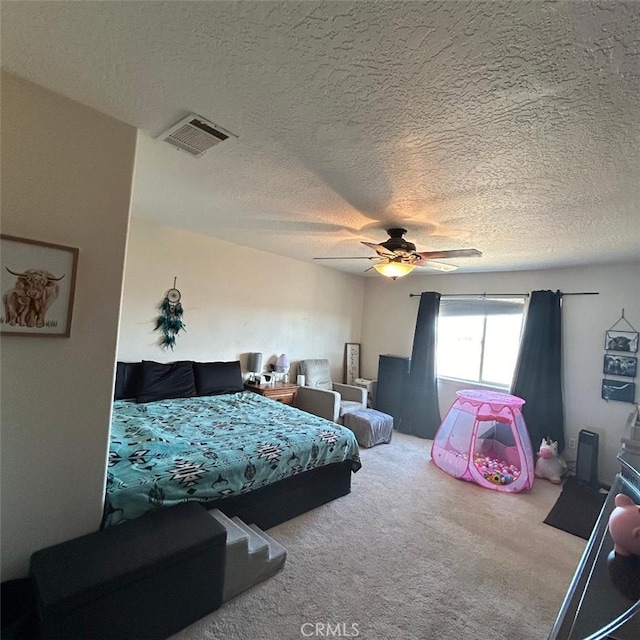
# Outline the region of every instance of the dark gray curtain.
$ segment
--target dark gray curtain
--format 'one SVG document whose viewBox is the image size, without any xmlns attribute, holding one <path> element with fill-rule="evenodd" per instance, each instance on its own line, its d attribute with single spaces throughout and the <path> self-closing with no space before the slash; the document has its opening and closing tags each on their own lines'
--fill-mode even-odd
<svg viewBox="0 0 640 640">
<path fill-rule="evenodd" d="M 564 414 L 561 373 L 562 325 L 561 309 L 562 295 L 561 291 L 533 291 L 531 295 L 511 391 L 513 395 L 523 398 L 527 402 L 521 409 L 531 438 L 533 449 L 537 451 L 543 437 L 549 437 L 558 442 L 558 451 L 562 451 L 565 445 L 564 430 Z"/>
<path fill-rule="evenodd" d="M 436 345 L 437 325 L 440 302 L 440 294 L 436 292 L 423 292 L 421 296 L 418 313 L 408 379 L 405 389 L 403 406 L 398 431 L 426 438 L 433 438 L 441 422 L 438 400 L 436 369 Z"/>
</svg>

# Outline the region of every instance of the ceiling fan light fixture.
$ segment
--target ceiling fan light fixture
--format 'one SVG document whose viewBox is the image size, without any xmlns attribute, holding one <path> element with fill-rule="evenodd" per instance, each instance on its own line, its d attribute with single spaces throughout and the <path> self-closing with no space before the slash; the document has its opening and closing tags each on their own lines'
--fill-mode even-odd
<svg viewBox="0 0 640 640">
<path fill-rule="evenodd" d="M 465 249 L 417 251 L 414 243 L 406 241 L 403 237 L 407 230 L 400 228 L 386 229 L 390 237 L 387 241 L 378 244 L 362 240 L 362 244 L 376 252 L 375 256 L 326 257 L 314 258 L 314 260 L 329 260 L 333 259 L 350 260 L 362 259 L 378 261 L 373 266 L 380 274 L 393 280 L 409 274 L 417 267 L 425 267 L 441 271 L 452 271 L 458 269 L 455 265 L 439 262 L 433 259 L 481 257 L 483 253 L 476 249 Z M 369 271 L 371 267 L 365 270 Z"/>
<path fill-rule="evenodd" d="M 412 272 L 415 267 L 415 265 L 407 263 L 406 263 L 396 259 L 385 262 L 381 262 L 374 265 L 374 269 L 384 276 L 395 280 L 400 277 L 407 275 Z"/>
</svg>

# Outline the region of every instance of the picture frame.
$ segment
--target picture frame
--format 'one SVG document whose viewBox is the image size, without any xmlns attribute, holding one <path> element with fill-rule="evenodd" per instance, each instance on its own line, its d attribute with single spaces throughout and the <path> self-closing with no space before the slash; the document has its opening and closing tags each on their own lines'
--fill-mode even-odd
<svg viewBox="0 0 640 640">
<path fill-rule="evenodd" d="M 346 343 L 345 346 L 345 376 L 344 374 L 345 384 L 355 385 L 355 380 L 360 377 L 360 343 Z"/>
<path fill-rule="evenodd" d="M 634 353 L 638 351 L 638 332 L 632 331 L 621 331 L 608 329 L 606 332 L 605 343 L 605 350 L 609 351 L 632 352 Z"/>
<path fill-rule="evenodd" d="M 624 402 L 633 404 L 635 396 L 635 383 L 608 379 L 603 379 L 601 397 L 605 400 L 609 401 L 610 400 Z"/>
<path fill-rule="evenodd" d="M 635 378 L 637 373 L 637 357 L 607 354 L 604 355 L 603 370 L 603 374 L 608 375 Z"/>
<path fill-rule="evenodd" d="M 0 234 L 0 289 L 3 304 L 0 314 L 0 333 L 8 335 L 29 336 L 70 337 L 79 249 L 36 240 Z"/>
</svg>

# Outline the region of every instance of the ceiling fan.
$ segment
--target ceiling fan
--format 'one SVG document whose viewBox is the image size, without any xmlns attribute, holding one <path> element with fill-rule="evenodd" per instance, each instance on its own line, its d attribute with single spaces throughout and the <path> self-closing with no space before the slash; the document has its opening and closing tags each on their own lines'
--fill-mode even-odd
<svg viewBox="0 0 640 640">
<path fill-rule="evenodd" d="M 314 258 L 314 260 L 349 259 L 358 259 L 377 260 L 378 262 L 371 267 L 383 275 L 389 277 L 393 280 L 408 274 L 416 267 L 426 267 L 443 271 L 449 271 L 456 270 L 456 266 L 435 261 L 434 259 L 458 258 L 463 257 L 481 257 L 483 253 L 476 249 L 467 249 L 417 252 L 416 245 L 402 238 L 408 231 L 399 227 L 386 230 L 390 237 L 387 241 L 379 244 L 367 242 L 361 242 L 375 251 L 377 255 L 373 256 L 361 256 Z"/>
</svg>

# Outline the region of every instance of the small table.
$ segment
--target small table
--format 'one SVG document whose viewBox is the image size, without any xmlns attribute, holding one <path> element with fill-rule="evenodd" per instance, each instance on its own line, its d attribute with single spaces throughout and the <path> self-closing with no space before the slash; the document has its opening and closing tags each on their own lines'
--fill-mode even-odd
<svg viewBox="0 0 640 640">
<path fill-rule="evenodd" d="M 260 384 L 256 385 L 247 383 L 244 384 L 244 388 L 281 403 L 294 406 L 298 385 L 291 383 L 276 382 L 272 384 Z"/>
</svg>

